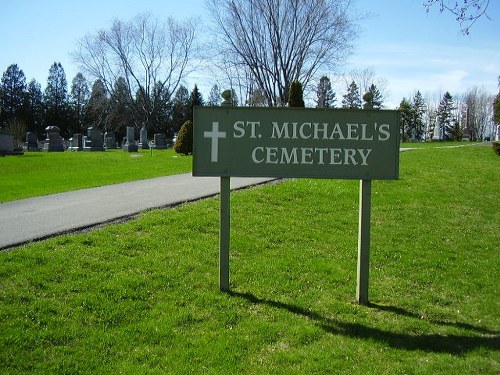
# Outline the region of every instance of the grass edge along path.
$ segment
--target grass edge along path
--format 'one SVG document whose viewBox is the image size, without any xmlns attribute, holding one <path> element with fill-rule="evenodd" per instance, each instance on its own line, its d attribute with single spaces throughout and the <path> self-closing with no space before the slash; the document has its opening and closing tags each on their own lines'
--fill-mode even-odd
<svg viewBox="0 0 500 375">
<path fill-rule="evenodd" d="M 232 193 L 231 294 L 220 293 L 217 286 L 218 234 L 218 199 L 214 198 L 168 210 L 153 210 L 126 224 L 113 225 L 85 234 L 63 236 L 0 254 L 0 367 L 3 373 L 38 373 L 303 374 L 308 373 L 371 374 L 498 374 L 500 359 L 499 334 L 500 328 L 498 283 L 500 266 L 498 254 L 499 198 L 498 158 L 487 148 L 429 149 L 401 155 L 401 180 L 376 182 L 372 186 L 371 308 L 355 305 L 357 218 L 357 181 L 323 180 L 298 180 Z"/>
<path fill-rule="evenodd" d="M 20 156 L 0 157 L 0 203 L 20 199 L 74 190 L 101 186 L 169 175 L 191 172 L 192 157 L 177 155 L 173 149 L 167 150 L 141 150 L 135 153 L 128 153 L 121 150 L 108 150 L 104 152 L 62 152 L 57 153 L 39 152 L 30 152 Z"/>
</svg>

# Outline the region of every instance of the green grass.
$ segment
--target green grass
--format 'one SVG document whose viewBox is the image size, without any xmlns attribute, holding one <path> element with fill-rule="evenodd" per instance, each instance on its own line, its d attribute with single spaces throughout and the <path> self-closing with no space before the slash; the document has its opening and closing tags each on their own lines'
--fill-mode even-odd
<svg viewBox="0 0 500 375">
<path fill-rule="evenodd" d="M 103 152 L 66 152 L 58 153 L 36 152 L 27 152 L 21 156 L 0 157 L 0 202 L 3 202 L 84 188 L 94 187 L 136 180 L 189 172 L 191 171 L 192 158 L 188 156 L 180 156 L 171 149 L 167 150 L 153 150 L 152 156 L 150 150 L 142 150 L 137 153 L 128 153 L 121 150 L 110 150 Z"/>
<path fill-rule="evenodd" d="M 87 233 L 63 236 L 21 247 L 0 255 L 0 372 L 7 374 L 32 373 L 147 374 L 498 374 L 500 370 L 500 259 L 498 255 L 500 160 L 487 146 L 446 149 L 427 149 L 401 154 L 400 181 L 375 181 L 372 185 L 372 228 L 370 308 L 354 303 L 356 285 L 358 182 L 333 180 L 294 180 L 232 193 L 231 294 L 218 292 L 218 200 L 214 198 L 168 210 L 153 210 L 128 223 L 113 225 Z"/>
</svg>

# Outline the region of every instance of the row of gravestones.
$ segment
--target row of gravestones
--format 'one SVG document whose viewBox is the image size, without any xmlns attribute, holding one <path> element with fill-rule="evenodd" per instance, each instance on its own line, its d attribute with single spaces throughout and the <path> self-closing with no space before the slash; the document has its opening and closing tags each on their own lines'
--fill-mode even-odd
<svg viewBox="0 0 500 375">
<path fill-rule="evenodd" d="M 107 149 L 117 149 L 118 147 L 114 132 L 107 132 L 103 135 L 99 128 L 93 127 L 87 128 L 87 135 L 75 134 L 69 140 L 68 150 L 73 151 L 104 151 Z M 140 131 L 140 139 L 138 143 L 135 139 L 135 127 L 127 127 L 126 132 L 126 136 L 123 140 L 123 150 L 129 152 L 136 152 L 140 149 L 148 149 L 147 130 L 143 127 Z M 45 129 L 47 137 L 41 150 L 51 152 L 60 152 L 65 150 L 64 139 L 59 135 L 60 129 L 56 126 L 49 126 Z M 164 149 L 171 147 L 171 143 L 166 138 L 165 134 L 154 134 L 154 141 L 150 144 L 154 149 Z M 26 135 L 26 142 L 25 146 L 28 151 L 40 151 L 40 149 L 36 135 L 28 131 Z"/>
</svg>

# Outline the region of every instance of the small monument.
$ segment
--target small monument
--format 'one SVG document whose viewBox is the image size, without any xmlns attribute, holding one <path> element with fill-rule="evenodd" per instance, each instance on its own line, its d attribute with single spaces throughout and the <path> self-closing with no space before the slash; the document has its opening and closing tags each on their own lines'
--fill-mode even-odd
<svg viewBox="0 0 500 375">
<path fill-rule="evenodd" d="M 166 136 L 165 134 L 157 133 L 155 134 L 154 135 L 154 140 L 155 148 L 158 149 L 166 149 L 167 147 Z"/>
<path fill-rule="evenodd" d="M 64 150 L 63 140 L 59 133 L 61 129 L 56 126 L 47 126 L 45 129 L 47 136 L 43 147 L 43 151 L 52 152 L 63 152 Z"/>
<path fill-rule="evenodd" d="M 138 147 L 136 142 L 135 141 L 135 131 L 134 127 L 127 127 L 126 132 L 126 136 L 124 139 L 123 151 L 128 152 L 136 152 L 138 151 Z"/>
<path fill-rule="evenodd" d="M 69 139 L 69 145 L 68 150 L 73 151 L 82 151 L 83 149 L 83 138 L 82 134 L 74 134 L 72 138 Z"/>
<path fill-rule="evenodd" d="M 36 134 L 32 132 L 27 132 L 26 135 L 26 140 L 25 144 L 27 151 L 40 151 L 39 145 L 38 144 L 38 140 Z"/>
<path fill-rule="evenodd" d="M 104 151 L 103 142 L 103 137 L 102 133 L 99 128 L 95 127 L 89 127 L 87 130 L 87 135 L 86 139 L 84 143 L 83 151 Z"/>
<path fill-rule="evenodd" d="M 116 139 L 115 134 L 114 132 L 105 132 L 104 137 L 104 147 L 107 149 L 116 149 L 117 147 Z"/>
<path fill-rule="evenodd" d="M 148 141 L 147 136 L 147 131 L 144 125 L 143 126 L 140 131 L 140 135 L 139 146 L 138 144 L 139 149 L 149 149 Z"/>
<path fill-rule="evenodd" d="M 6 129 L 0 128 L 0 155 L 2 156 L 7 155 L 11 155 L 15 154 L 14 149 L 14 136 L 10 134 Z"/>
<path fill-rule="evenodd" d="M 434 127 L 433 135 L 432 137 L 432 141 L 440 141 L 441 139 L 441 131 L 440 126 L 437 122 Z"/>
</svg>

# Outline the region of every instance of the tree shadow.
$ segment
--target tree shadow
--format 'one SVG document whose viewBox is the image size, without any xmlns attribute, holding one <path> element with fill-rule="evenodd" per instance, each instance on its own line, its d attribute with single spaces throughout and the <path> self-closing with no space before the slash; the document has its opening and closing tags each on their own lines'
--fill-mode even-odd
<svg viewBox="0 0 500 375">
<path fill-rule="evenodd" d="M 243 298 L 254 304 L 261 304 L 288 311 L 296 315 L 302 316 L 312 320 L 325 331 L 332 334 L 363 339 L 370 339 L 387 345 L 394 348 L 412 351 L 417 350 L 426 352 L 443 353 L 458 355 L 480 348 L 484 348 L 492 350 L 500 350 L 500 337 L 498 332 L 460 322 L 454 323 L 429 320 L 430 323 L 439 325 L 452 326 L 473 331 L 477 335 L 455 335 L 421 334 L 399 333 L 355 323 L 344 322 L 324 316 L 316 312 L 294 305 L 257 297 L 250 293 L 242 293 L 231 291 L 227 294 L 236 297 Z M 411 318 L 421 319 L 419 315 L 397 307 L 373 305 L 369 307 L 394 313 Z M 488 336 L 478 336 L 477 334 L 490 335 Z"/>
</svg>

